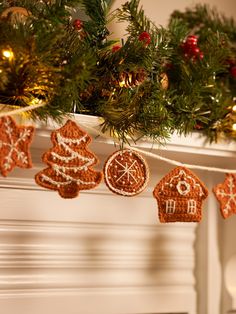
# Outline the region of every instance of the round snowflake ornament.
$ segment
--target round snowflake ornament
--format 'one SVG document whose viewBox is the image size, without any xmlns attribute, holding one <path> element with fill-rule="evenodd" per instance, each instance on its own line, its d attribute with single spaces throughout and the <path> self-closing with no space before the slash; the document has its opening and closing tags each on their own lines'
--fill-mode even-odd
<svg viewBox="0 0 236 314">
<path fill-rule="evenodd" d="M 109 189 L 113 192 L 120 195 L 127 196 L 134 196 L 140 193 L 144 190 L 147 185 L 149 178 L 149 171 L 147 163 L 141 155 L 134 151 L 129 149 L 126 149 L 117 151 L 110 156 L 107 160 L 104 166 L 104 176 L 105 182 Z"/>
</svg>

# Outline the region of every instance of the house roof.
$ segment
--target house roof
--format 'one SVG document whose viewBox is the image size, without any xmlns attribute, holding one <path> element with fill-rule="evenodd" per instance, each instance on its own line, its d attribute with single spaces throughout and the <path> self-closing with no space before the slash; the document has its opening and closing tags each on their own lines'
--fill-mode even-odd
<svg viewBox="0 0 236 314">
<path fill-rule="evenodd" d="M 179 197 L 184 197 L 188 198 L 190 197 L 199 198 L 202 200 L 206 198 L 208 194 L 208 190 L 198 177 L 192 172 L 188 169 L 184 167 L 176 167 L 165 176 L 161 180 L 156 186 L 153 192 L 154 197 L 158 198 L 162 196 Z"/>
</svg>

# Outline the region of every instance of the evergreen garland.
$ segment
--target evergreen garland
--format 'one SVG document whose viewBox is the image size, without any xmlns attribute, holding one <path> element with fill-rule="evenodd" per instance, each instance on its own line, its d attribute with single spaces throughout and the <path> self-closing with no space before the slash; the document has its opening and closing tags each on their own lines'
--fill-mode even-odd
<svg viewBox="0 0 236 314">
<path fill-rule="evenodd" d="M 130 0 L 114 12 L 110 14 L 111 0 L 17 0 L 13 1 L 0 0 L 0 104 L 15 108 L 31 106 L 39 101 L 45 102 L 45 106 L 31 111 L 30 118 L 44 120 L 51 118 L 59 120 L 69 113 L 74 112 L 101 116 L 104 120 L 101 130 L 110 132 L 112 136 L 118 136 L 121 141 L 135 141 L 143 136 L 147 136 L 159 142 L 164 142 L 175 130 L 180 134 L 187 134 L 199 130 L 211 141 L 217 141 L 219 137 L 235 138 L 236 118 L 235 108 L 236 86 L 236 26 L 235 22 L 205 5 L 199 5 L 184 12 L 174 11 L 167 28 L 158 27 L 146 17 L 145 13 L 138 0 Z M 113 19 L 118 22 L 127 21 L 127 38 L 118 44 L 110 39 L 107 25 Z M 17 7 L 27 9 L 24 15 L 13 12 L 6 15 L 7 10 Z"/>
</svg>

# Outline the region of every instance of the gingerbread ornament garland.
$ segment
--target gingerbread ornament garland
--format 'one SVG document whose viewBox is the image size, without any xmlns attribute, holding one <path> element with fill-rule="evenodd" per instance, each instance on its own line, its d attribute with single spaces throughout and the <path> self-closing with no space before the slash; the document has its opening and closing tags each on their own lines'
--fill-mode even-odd
<svg viewBox="0 0 236 314">
<path fill-rule="evenodd" d="M 234 214 L 236 214 L 236 176 L 235 174 L 227 173 L 224 182 L 217 185 L 213 188 L 213 191 L 216 197 L 220 204 L 220 208 L 222 216 L 225 219 Z"/>
<path fill-rule="evenodd" d="M 31 153 L 30 155 L 29 147 L 32 141 L 34 133 L 35 128 L 32 126 L 18 126 L 11 116 L 5 116 L 0 119 L 0 171 L 2 175 L 6 177 L 8 173 L 12 171 L 14 167 L 27 168 L 31 168 L 32 166 Z"/>
<path fill-rule="evenodd" d="M 177 167 L 165 176 L 156 186 L 153 192 L 154 197 L 157 199 L 158 209 L 158 213 L 160 222 L 200 222 L 202 215 L 202 202 L 208 195 L 208 190 L 195 174 L 188 169 L 184 167 Z"/>
<path fill-rule="evenodd" d="M 42 161 L 48 164 L 48 168 L 41 171 L 35 176 L 36 183 L 46 188 L 53 190 L 58 191 L 61 197 L 66 198 L 76 198 L 81 190 L 88 190 L 96 187 L 101 182 L 102 176 L 101 172 L 93 170 L 92 168 L 98 161 L 97 157 L 87 149 L 87 145 L 91 142 L 91 137 L 84 131 L 72 120 L 68 120 L 65 125 L 51 134 L 51 140 L 54 146 L 42 156 Z"/>
<path fill-rule="evenodd" d="M 144 158 L 139 154 L 133 150 L 129 149 L 123 149 L 115 152 L 109 157 L 105 163 L 104 168 L 104 176 L 105 182 L 109 189 L 113 192 L 120 195 L 127 196 L 134 196 L 140 193 L 144 190 L 147 185 L 149 178 L 149 171 L 148 166 Z"/>
</svg>

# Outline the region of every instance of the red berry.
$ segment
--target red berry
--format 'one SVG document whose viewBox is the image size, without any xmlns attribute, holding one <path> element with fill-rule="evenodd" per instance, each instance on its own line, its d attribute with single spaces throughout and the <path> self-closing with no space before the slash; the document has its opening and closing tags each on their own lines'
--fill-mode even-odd
<svg viewBox="0 0 236 314">
<path fill-rule="evenodd" d="M 226 61 L 227 62 L 225 63 L 231 67 L 236 65 L 236 61 L 233 59 L 227 59 Z"/>
<path fill-rule="evenodd" d="M 200 51 L 199 56 L 200 59 L 203 59 L 204 57 L 204 55 L 202 51 Z"/>
<path fill-rule="evenodd" d="M 195 56 L 198 56 L 200 53 L 200 49 L 197 47 L 195 47 L 191 49 L 191 53 Z"/>
<path fill-rule="evenodd" d="M 139 36 L 139 41 L 141 41 L 145 43 L 145 45 L 149 45 L 151 41 L 151 37 L 149 33 L 144 31 L 145 32 L 142 32 Z"/>
<path fill-rule="evenodd" d="M 197 123 L 194 128 L 197 130 L 199 130 L 203 129 L 202 125 Z"/>
<path fill-rule="evenodd" d="M 75 21 L 74 19 L 73 26 L 76 27 L 74 28 L 78 30 L 82 29 L 83 25 L 83 23 L 80 19 L 76 19 Z"/>
<path fill-rule="evenodd" d="M 121 49 L 121 46 L 118 44 L 114 45 L 112 48 L 112 52 L 115 52 Z"/>
<path fill-rule="evenodd" d="M 174 67 L 173 63 L 169 62 L 165 64 L 165 70 L 168 71 L 173 69 Z"/>
<path fill-rule="evenodd" d="M 186 40 L 185 43 L 189 46 L 196 46 L 197 44 L 198 38 L 197 37 L 193 35 L 189 35 Z"/>
<path fill-rule="evenodd" d="M 231 75 L 235 80 L 236 76 L 236 66 L 232 66 L 230 69 L 230 73 Z"/>
</svg>

